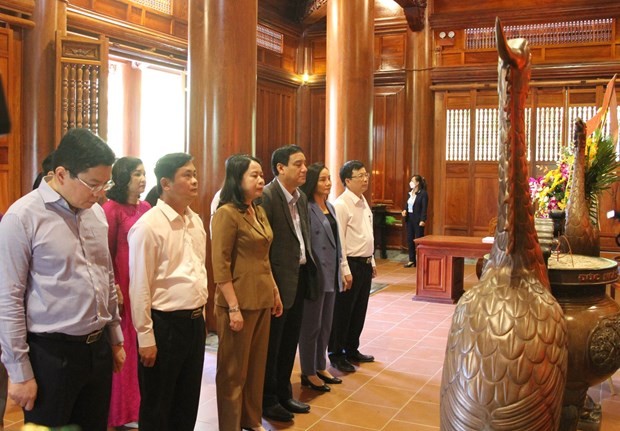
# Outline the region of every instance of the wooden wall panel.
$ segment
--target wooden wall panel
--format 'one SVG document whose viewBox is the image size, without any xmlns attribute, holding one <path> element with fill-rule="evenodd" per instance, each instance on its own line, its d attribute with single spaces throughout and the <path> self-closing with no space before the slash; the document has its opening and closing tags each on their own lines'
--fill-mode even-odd
<svg viewBox="0 0 620 431">
<path fill-rule="evenodd" d="M 468 235 L 469 231 L 469 218 L 468 216 L 472 199 L 469 177 L 461 175 L 457 176 L 447 175 L 444 180 L 446 193 L 443 201 L 445 212 L 444 217 L 445 221 L 444 234 L 449 235 Z"/>
<path fill-rule="evenodd" d="M 296 111 L 297 88 L 259 79 L 257 89 L 256 132 L 256 156 L 261 159 L 266 181 L 270 181 L 273 177 L 270 166 L 271 152 L 282 145 L 295 143 Z"/>
<path fill-rule="evenodd" d="M 488 52 L 465 52 L 463 57 L 465 65 L 470 65 L 490 63 L 497 62 L 497 53 L 494 51 L 490 51 Z"/>
<path fill-rule="evenodd" d="M 376 35 L 374 41 L 374 66 L 376 71 L 392 71 L 405 69 L 405 53 L 407 37 L 407 32 L 403 30 L 400 30 L 389 33 L 384 33 Z M 310 56 L 308 69 L 312 75 L 324 75 L 326 72 L 326 62 L 327 58 L 326 49 L 326 38 L 323 36 L 316 36 L 309 40 L 309 50 Z"/>
<path fill-rule="evenodd" d="M 99 0 L 99 1 L 94 2 L 94 10 L 105 15 L 119 19 L 126 19 L 128 14 L 128 8 L 130 7 L 127 3 L 123 3 L 118 1 L 111 0 L 103 1 Z"/>
<path fill-rule="evenodd" d="M 403 206 L 404 195 L 407 189 L 408 179 L 403 178 L 405 171 L 404 163 L 410 159 L 411 149 L 404 150 L 404 120 L 405 86 L 375 87 L 373 138 L 371 190 L 373 204 L 386 204 L 389 208 L 396 207 L 399 211 Z"/>
<path fill-rule="evenodd" d="M 471 226 L 470 235 L 477 236 L 488 236 L 488 226 L 491 219 L 497 216 L 498 205 L 498 192 L 499 188 L 498 175 L 498 163 L 484 163 L 480 162 L 475 165 L 475 169 L 473 181 L 473 187 L 469 190 L 473 190 L 471 202 L 473 216 Z"/>
<path fill-rule="evenodd" d="M 406 33 L 404 32 L 398 34 L 383 34 L 375 36 L 375 68 L 382 71 L 393 70 L 401 70 L 405 68 L 405 57 Z"/>
<path fill-rule="evenodd" d="M 21 162 L 21 94 L 22 59 L 21 50 L 22 45 L 21 30 L 14 31 L 8 28 L 0 28 L 0 74 L 12 126 L 11 131 L 8 135 L 0 136 L 0 212 L 4 213 L 12 203 L 21 196 L 20 166 Z"/>
<path fill-rule="evenodd" d="M 607 219 L 606 213 L 611 210 L 620 211 L 620 182 L 617 182 L 606 192 L 602 194 L 600 201 L 600 218 L 601 244 L 601 249 L 606 250 L 618 250 L 619 246 L 616 242 L 616 236 L 620 234 L 620 220 L 614 219 Z"/>
<path fill-rule="evenodd" d="M 11 157 L 15 149 L 7 136 L 0 136 L 0 212 L 4 213 L 13 201 L 12 197 L 13 193 L 11 181 L 11 176 L 20 177 L 11 164 Z M 10 33 L 4 29 L 0 29 L 0 76 L 2 79 L 3 90 L 9 104 L 10 102 L 8 91 L 10 88 L 11 82 L 9 73 L 10 69 L 9 63 L 10 59 Z M 15 126 L 15 121 L 12 117 L 13 129 Z M 10 109 L 8 114 L 12 116 Z"/>
<path fill-rule="evenodd" d="M 173 24 L 172 31 L 172 35 L 176 37 L 181 38 L 187 37 L 188 33 L 188 26 L 187 22 L 179 21 L 174 21 Z"/>
<path fill-rule="evenodd" d="M 14 200 L 10 198 L 11 192 L 9 184 L 10 169 L 6 166 L 0 163 L 0 213 L 5 213 L 8 208 L 13 202 Z"/>
<path fill-rule="evenodd" d="M 172 18 L 171 16 L 166 16 L 161 14 L 153 13 L 148 10 L 144 12 L 144 25 L 154 30 L 159 31 L 163 33 L 170 33 Z"/>
<path fill-rule="evenodd" d="M 326 64 L 327 60 L 326 43 L 326 37 L 319 37 L 311 40 L 310 45 L 310 65 L 309 69 L 311 74 L 316 75 L 322 75 L 326 74 Z"/>
<path fill-rule="evenodd" d="M 607 44 L 606 45 L 580 46 L 577 50 L 574 46 L 570 46 L 551 48 L 553 47 L 544 48 L 543 53 L 543 61 L 549 63 L 567 63 L 587 61 L 589 62 L 597 60 L 609 60 L 613 59 L 613 53 L 611 45 Z"/>
<path fill-rule="evenodd" d="M 138 25 L 142 23 L 142 9 L 136 6 L 130 6 L 127 15 L 127 21 Z"/>
</svg>

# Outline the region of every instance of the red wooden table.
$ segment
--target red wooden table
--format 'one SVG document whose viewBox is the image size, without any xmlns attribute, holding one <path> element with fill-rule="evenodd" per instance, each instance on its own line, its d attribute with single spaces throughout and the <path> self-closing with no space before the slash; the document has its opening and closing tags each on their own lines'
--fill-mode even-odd
<svg viewBox="0 0 620 431">
<path fill-rule="evenodd" d="M 482 242 L 482 237 L 447 236 L 443 235 L 430 235 L 415 240 L 417 255 L 417 283 L 415 300 L 448 303 L 456 303 L 463 293 L 464 257 L 476 258 L 481 257 L 490 252 L 492 244 Z"/>
</svg>

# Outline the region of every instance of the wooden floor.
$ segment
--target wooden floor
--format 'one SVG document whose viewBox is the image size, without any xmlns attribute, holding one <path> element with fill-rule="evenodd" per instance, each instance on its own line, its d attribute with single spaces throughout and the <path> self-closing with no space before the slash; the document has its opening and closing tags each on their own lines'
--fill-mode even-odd
<svg viewBox="0 0 620 431">
<path fill-rule="evenodd" d="M 332 386 L 331 393 L 321 394 L 299 386 L 299 363 L 295 368 L 292 379 L 295 396 L 311 405 L 311 413 L 303 415 L 298 414 L 292 423 L 275 423 L 263 422 L 265 428 L 273 430 L 351 431 L 372 430 L 401 431 L 424 431 L 439 430 L 439 391 L 445 344 L 454 306 L 412 301 L 415 290 L 415 268 L 404 269 L 399 259 L 378 261 L 378 277 L 375 281 L 389 285 L 371 297 L 367 320 L 362 339 L 361 352 L 376 356 L 376 363 L 362 365 L 355 373 L 343 376 L 336 369 L 331 372 L 343 377 L 344 384 Z M 200 409 L 195 430 L 212 431 L 218 430 L 214 379 L 216 353 L 206 349 Z M 612 378 L 618 395 L 613 396 L 607 382 L 590 389 L 590 396 L 602 404 L 603 414 L 602 431 L 620 431 L 620 371 Z M 5 418 L 6 431 L 19 430 L 23 421 L 22 412 L 13 405 L 9 405 Z M 476 282 L 473 265 L 466 265 L 466 288 Z"/>
</svg>

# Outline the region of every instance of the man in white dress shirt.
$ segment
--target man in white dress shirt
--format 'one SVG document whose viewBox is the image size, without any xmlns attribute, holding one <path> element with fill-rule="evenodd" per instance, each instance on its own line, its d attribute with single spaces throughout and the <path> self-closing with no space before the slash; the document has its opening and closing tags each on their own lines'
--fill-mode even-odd
<svg viewBox="0 0 620 431">
<path fill-rule="evenodd" d="M 129 244 L 130 293 L 133 323 L 137 332 L 139 349 L 139 378 L 141 398 L 139 421 L 141 431 L 159 430 L 192 431 L 196 422 L 204 357 L 205 328 L 203 310 L 208 296 L 205 264 L 206 234 L 200 217 L 190 209 L 189 205 L 197 196 L 196 170 L 189 154 L 173 152 L 158 160 L 155 170 L 160 197 L 156 206 L 143 215 L 131 229 L 128 236 Z"/>
<path fill-rule="evenodd" d="M 345 286 L 352 286 L 337 293 L 336 297 L 332 330 L 328 347 L 330 360 L 333 366 L 342 372 L 354 372 L 355 368 L 352 363 L 373 362 L 374 356 L 362 354 L 359 350 L 360 336 L 364 326 L 372 279 L 376 276 L 376 267 L 374 257 L 373 215 L 363 194 L 368 188 L 370 174 L 366 170 L 362 162 L 355 160 L 345 162 L 340 171 L 340 178 L 346 190 L 333 202 L 338 222 L 340 240 L 347 258 L 342 261 L 341 268 L 345 281 Z"/>
</svg>

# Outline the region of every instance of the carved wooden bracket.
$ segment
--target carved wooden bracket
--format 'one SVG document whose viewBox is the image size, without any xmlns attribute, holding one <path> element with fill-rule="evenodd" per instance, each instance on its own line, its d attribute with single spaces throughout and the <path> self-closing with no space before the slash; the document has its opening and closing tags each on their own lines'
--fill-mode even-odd
<svg viewBox="0 0 620 431">
<path fill-rule="evenodd" d="M 306 24 L 311 24 L 318 21 L 326 16 L 326 10 L 327 0 L 308 0 L 301 2 L 301 6 L 299 7 L 300 15 L 300 21 Z"/>
<path fill-rule="evenodd" d="M 425 17 L 425 10 L 427 6 L 427 0 L 393 0 L 403 8 L 409 27 L 412 31 L 416 32 L 420 31 L 424 29 Z"/>
</svg>

